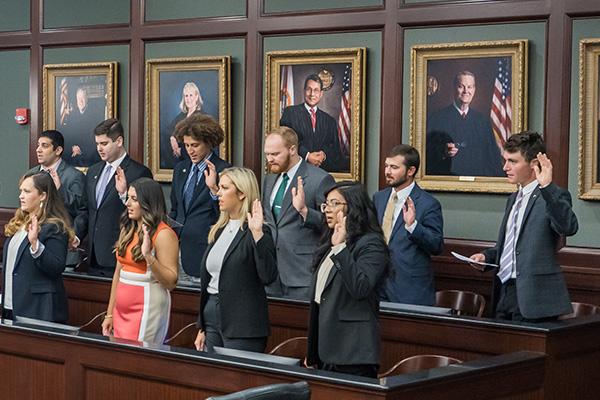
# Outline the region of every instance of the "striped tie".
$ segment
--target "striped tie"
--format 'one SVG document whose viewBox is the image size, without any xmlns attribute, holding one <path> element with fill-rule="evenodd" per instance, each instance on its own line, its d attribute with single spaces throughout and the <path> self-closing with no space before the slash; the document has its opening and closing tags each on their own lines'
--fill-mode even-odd
<svg viewBox="0 0 600 400">
<path fill-rule="evenodd" d="M 517 221 L 523 198 L 523 192 L 521 188 L 517 194 L 516 200 L 513 208 L 514 212 L 508 227 L 508 235 L 506 238 L 503 249 L 502 256 L 500 260 L 500 268 L 497 275 L 503 284 L 511 277 L 512 272 L 515 267 L 516 261 L 515 253 L 517 232 L 518 230 Z"/>
</svg>

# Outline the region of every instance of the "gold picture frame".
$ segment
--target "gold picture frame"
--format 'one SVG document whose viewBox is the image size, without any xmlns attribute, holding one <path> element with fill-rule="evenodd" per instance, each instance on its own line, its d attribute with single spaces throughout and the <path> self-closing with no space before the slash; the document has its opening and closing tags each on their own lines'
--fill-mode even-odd
<svg viewBox="0 0 600 400">
<path fill-rule="evenodd" d="M 146 95 L 147 161 L 155 179 L 162 182 L 171 182 L 173 166 L 185 157 L 185 151 L 181 143 L 173 142 L 172 134 L 176 123 L 195 112 L 201 112 L 212 116 L 217 119 L 225 134 L 225 139 L 218 149 L 219 157 L 231 161 L 230 128 L 230 80 L 231 56 L 150 59 L 146 61 Z M 186 105 L 184 95 L 186 91 L 197 94 L 194 111 Z"/>
<path fill-rule="evenodd" d="M 299 138 L 299 154 L 310 162 L 307 153 L 323 154 L 322 162 L 316 164 L 331 173 L 336 180 L 363 180 L 364 136 L 365 106 L 364 106 L 366 55 L 366 48 L 339 48 L 329 49 L 282 51 L 275 51 L 266 53 L 266 95 L 264 124 L 266 136 L 270 130 L 279 127 L 281 122 L 295 130 Z M 322 85 L 319 99 L 305 100 L 305 84 L 317 84 L 309 77 L 317 75 Z M 309 111 L 304 105 L 307 101 L 311 103 L 317 102 L 316 110 L 312 129 Z"/>
<path fill-rule="evenodd" d="M 117 62 L 95 62 L 93 63 L 59 64 L 48 64 L 43 66 L 43 87 L 42 92 L 43 104 L 43 130 L 56 129 L 63 134 L 65 142 L 63 158 L 70 164 L 84 170 L 95 163 L 101 161 L 96 149 L 93 130 L 98 124 L 108 118 L 116 117 L 117 103 L 116 97 L 117 87 Z"/>
<path fill-rule="evenodd" d="M 599 124 L 600 58 L 600 38 L 581 39 L 579 46 L 580 55 L 579 86 L 580 91 L 579 106 L 579 198 L 585 200 L 600 200 L 599 141 L 600 128 Z"/>
<path fill-rule="evenodd" d="M 423 188 L 435 191 L 504 193 L 514 191 L 514 185 L 509 184 L 502 170 L 501 146 L 511 134 L 527 129 L 528 40 L 514 40 L 488 41 L 418 45 L 411 48 L 410 111 L 410 143 L 421 153 L 421 167 L 415 176 Z"/>
</svg>

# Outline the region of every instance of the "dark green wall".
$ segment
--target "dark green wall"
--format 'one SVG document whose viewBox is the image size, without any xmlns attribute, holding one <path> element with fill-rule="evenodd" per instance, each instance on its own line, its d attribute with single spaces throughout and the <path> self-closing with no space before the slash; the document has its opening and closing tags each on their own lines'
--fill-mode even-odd
<svg viewBox="0 0 600 400">
<path fill-rule="evenodd" d="M 380 32 L 363 32 L 359 33 L 329 34 L 273 37 L 265 38 L 264 45 L 265 54 L 270 51 L 283 50 L 317 49 L 332 48 L 367 47 L 365 97 L 365 147 L 364 154 L 365 182 L 370 193 L 378 190 L 379 159 L 380 116 L 381 106 L 381 73 L 382 51 L 382 38 Z M 267 94 L 263 91 L 264 99 L 267 99 Z"/>
<path fill-rule="evenodd" d="M 44 0 L 43 4 L 44 28 L 52 28 L 107 24 L 128 23 L 130 18 L 130 1 L 122 0 L 109 0 L 93 1 L 71 0 Z"/>
<path fill-rule="evenodd" d="M 405 33 L 404 62 L 404 81 L 402 131 L 402 141 L 409 143 L 410 87 L 410 50 L 413 45 L 489 40 L 529 39 L 529 82 L 528 111 L 529 129 L 542 130 L 544 121 L 545 43 L 545 23 L 517 23 L 487 26 L 466 26 L 442 28 L 407 29 Z M 489 240 L 496 240 L 498 229 L 505 209 L 506 195 L 447 193 L 434 193 L 442 204 L 444 219 L 444 237 Z"/>
<path fill-rule="evenodd" d="M 0 32 L 5 31 L 13 31 L 28 30 L 30 22 L 29 14 L 30 12 L 30 4 L 28 0 L 0 0 Z"/>
<path fill-rule="evenodd" d="M 295 11 L 319 10 L 362 7 L 383 6 L 383 0 L 346 0 L 342 2 L 338 0 L 307 0 L 301 1 L 279 0 L 264 0 L 264 11 L 267 13 L 290 12 Z"/>
<path fill-rule="evenodd" d="M 579 132 L 579 66 L 579 41 L 584 38 L 600 38 L 600 19 L 590 19 L 588 20 L 574 20 L 573 25 L 572 50 L 573 49 L 571 80 L 571 98 L 569 160 L 569 190 L 573 197 L 573 207 L 579 219 L 579 231 L 577 235 L 567 240 L 567 244 L 573 246 L 583 246 L 598 247 L 600 243 L 600 201 L 583 201 L 577 198 L 578 188 Z"/>
<path fill-rule="evenodd" d="M 204 0 L 146 0 L 145 5 L 145 20 L 149 21 L 156 20 L 181 19 L 224 16 L 246 16 L 246 0 L 228 0 L 224 1 Z"/>
<path fill-rule="evenodd" d="M 29 108 L 29 50 L 19 50 L 17 51 L 0 51 L 0 88 L 2 88 L 2 95 L 0 95 L 0 139 L 3 144 L 0 148 L 0 193 L 0 207 L 18 207 L 18 180 L 28 168 L 29 152 L 29 125 L 21 126 L 16 124 L 14 118 L 16 108 Z"/>
</svg>

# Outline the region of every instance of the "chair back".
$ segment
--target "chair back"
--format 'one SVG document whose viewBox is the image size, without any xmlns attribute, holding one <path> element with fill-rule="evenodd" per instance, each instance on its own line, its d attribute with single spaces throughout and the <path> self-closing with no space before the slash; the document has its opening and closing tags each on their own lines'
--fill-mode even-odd
<svg viewBox="0 0 600 400">
<path fill-rule="evenodd" d="M 197 334 L 197 330 L 195 322 L 193 322 L 188 324 L 173 335 L 165 340 L 163 344 L 178 347 L 185 347 L 187 348 L 194 347 L 194 342 L 196 338 Z"/>
<path fill-rule="evenodd" d="M 462 361 L 458 359 L 441 355 L 416 355 L 404 359 L 398 362 L 391 368 L 383 373 L 379 374 L 377 378 L 381 378 L 389 376 L 415 372 L 423 370 L 447 366 L 451 364 L 461 363 Z"/>
<path fill-rule="evenodd" d="M 442 290 L 436 292 L 436 306 L 450 308 L 457 311 L 457 315 L 462 315 L 480 317 L 483 315 L 486 304 L 485 298 L 481 295 L 473 292 L 456 290 Z"/>
<path fill-rule="evenodd" d="M 308 383 L 304 381 L 294 383 L 274 384 L 252 388 L 226 395 L 209 397 L 205 400 L 259 400 L 309 400 L 311 396 L 310 389 Z"/>
<path fill-rule="evenodd" d="M 307 343 L 307 337 L 304 336 L 300 337 L 294 337 L 286 340 L 279 344 L 269 351 L 269 354 L 274 355 L 295 358 L 302 360 L 306 357 Z"/>
<path fill-rule="evenodd" d="M 592 315 L 596 314 L 600 314 L 600 307 L 589 303 L 572 302 L 571 304 L 573 308 L 573 312 L 569 314 L 563 315 L 558 318 L 561 320 L 570 319 L 579 317 Z"/>
</svg>

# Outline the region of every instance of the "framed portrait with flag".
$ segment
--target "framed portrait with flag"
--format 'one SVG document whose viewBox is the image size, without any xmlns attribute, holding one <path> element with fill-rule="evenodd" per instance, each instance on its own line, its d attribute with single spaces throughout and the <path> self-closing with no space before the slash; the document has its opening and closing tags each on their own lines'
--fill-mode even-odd
<svg viewBox="0 0 600 400">
<path fill-rule="evenodd" d="M 342 48 L 340 49 L 328 49 L 268 52 L 266 56 L 266 98 L 265 133 L 280 126 L 288 126 L 297 133 L 299 142 L 298 152 L 308 162 L 329 172 L 338 180 L 349 179 L 362 181 L 363 173 L 364 113 L 365 48 Z"/>
<path fill-rule="evenodd" d="M 56 129 L 64 135 L 65 144 L 62 158 L 70 164 L 84 170 L 100 160 L 94 138 L 94 128 L 101 122 L 108 118 L 116 117 L 117 62 L 99 62 L 95 63 L 63 64 L 48 64 L 43 66 L 43 130 Z"/>
<path fill-rule="evenodd" d="M 430 190 L 477 192 L 510 192 L 515 188 L 507 182 L 503 168 L 502 147 L 511 134 L 525 130 L 527 126 L 527 96 L 528 40 L 507 40 L 476 42 L 418 45 L 411 49 L 411 76 L 410 143 L 419 150 L 422 158 L 421 167 L 416 176 L 421 186 Z"/>
</svg>

